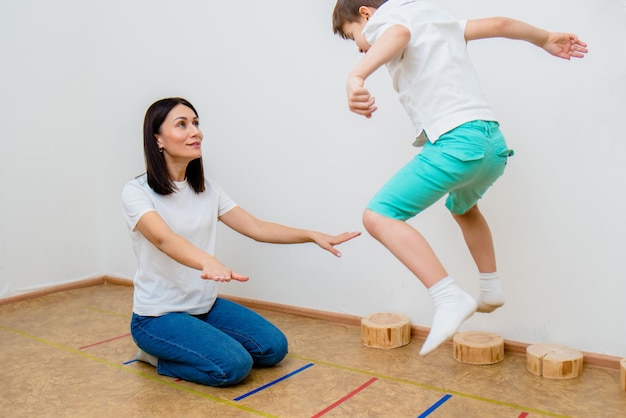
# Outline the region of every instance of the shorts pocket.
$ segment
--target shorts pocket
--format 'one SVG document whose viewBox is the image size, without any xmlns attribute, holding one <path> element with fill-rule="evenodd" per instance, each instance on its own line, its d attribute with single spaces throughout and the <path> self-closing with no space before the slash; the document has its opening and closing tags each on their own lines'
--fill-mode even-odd
<svg viewBox="0 0 626 418">
<path fill-rule="evenodd" d="M 453 146 L 444 146 L 442 149 L 442 153 L 453 157 L 461 161 L 473 161 L 478 160 L 484 158 L 484 148 L 480 147 L 474 146 L 470 143 L 466 144 L 458 144 L 458 143 Z"/>
</svg>

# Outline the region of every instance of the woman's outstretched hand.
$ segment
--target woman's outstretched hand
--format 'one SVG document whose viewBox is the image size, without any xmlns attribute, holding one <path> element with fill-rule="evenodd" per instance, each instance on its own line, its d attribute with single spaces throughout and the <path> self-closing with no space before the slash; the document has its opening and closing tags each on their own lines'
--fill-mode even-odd
<svg viewBox="0 0 626 418">
<path fill-rule="evenodd" d="M 341 257 L 342 254 L 333 246 L 335 246 L 359 236 L 362 232 L 345 232 L 341 234 L 334 236 L 329 235 L 317 232 L 315 232 L 312 237 L 313 240 L 317 245 L 333 254 L 338 257 Z"/>
<path fill-rule="evenodd" d="M 250 280 L 248 276 L 244 276 L 235 272 L 224 266 L 216 260 L 204 268 L 200 278 L 207 280 L 212 280 L 218 282 L 229 282 L 232 280 L 243 282 Z"/>
</svg>

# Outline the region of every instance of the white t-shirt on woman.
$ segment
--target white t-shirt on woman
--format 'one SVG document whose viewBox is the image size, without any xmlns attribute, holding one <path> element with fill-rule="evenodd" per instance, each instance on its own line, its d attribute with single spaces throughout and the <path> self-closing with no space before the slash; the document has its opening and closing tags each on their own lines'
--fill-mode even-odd
<svg viewBox="0 0 626 418">
<path fill-rule="evenodd" d="M 156 211 L 174 232 L 181 236 L 200 249 L 214 255 L 218 217 L 237 206 L 219 186 L 205 179 L 205 191 L 197 195 L 186 182 L 175 182 L 177 190 L 173 193 L 165 196 L 155 193 L 147 183 L 147 175 L 145 174 L 125 184 L 122 194 L 124 213 L 137 259 L 137 270 L 134 277 L 134 297 L 133 312 L 142 316 L 158 316 L 171 312 L 184 312 L 194 315 L 208 312 L 217 298 L 217 287 L 215 281 L 200 279 L 201 271 L 182 265 L 159 250 L 136 229 L 137 222 L 147 212 Z"/>
</svg>

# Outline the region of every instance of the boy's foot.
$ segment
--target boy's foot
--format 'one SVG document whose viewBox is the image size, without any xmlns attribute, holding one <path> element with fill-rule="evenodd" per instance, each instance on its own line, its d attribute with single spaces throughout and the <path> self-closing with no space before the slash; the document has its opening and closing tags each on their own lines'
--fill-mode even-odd
<svg viewBox="0 0 626 418">
<path fill-rule="evenodd" d="M 489 313 L 502 306 L 505 301 L 503 293 L 497 273 L 480 273 L 480 293 L 477 302 L 477 312 Z"/>
<path fill-rule="evenodd" d="M 455 285 L 453 281 L 444 284 L 441 282 L 431 288 L 431 291 L 440 284 L 446 287 L 435 290 L 433 297 L 435 300 L 435 313 L 431 329 L 428 336 L 421 349 L 420 355 L 425 355 L 436 349 L 439 345 L 453 336 L 463 322 L 468 318 L 476 311 L 477 307 L 476 301 L 471 296 Z"/>
<path fill-rule="evenodd" d="M 157 357 L 147 353 L 143 350 L 139 349 L 136 354 L 136 359 L 137 361 L 141 361 L 153 365 L 151 366 L 157 367 L 158 361 Z"/>
<path fill-rule="evenodd" d="M 490 313 L 497 309 L 498 308 L 504 305 L 504 297 L 500 302 L 494 303 L 487 303 L 483 300 L 481 296 L 480 295 L 477 301 L 477 310 L 475 311 L 482 313 Z"/>
</svg>

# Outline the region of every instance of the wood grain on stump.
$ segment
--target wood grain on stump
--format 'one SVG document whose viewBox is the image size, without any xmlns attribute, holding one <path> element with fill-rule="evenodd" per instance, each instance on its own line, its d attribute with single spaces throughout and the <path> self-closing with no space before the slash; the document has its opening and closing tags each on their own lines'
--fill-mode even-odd
<svg viewBox="0 0 626 418">
<path fill-rule="evenodd" d="M 409 317 L 405 315 L 394 313 L 375 313 L 361 319 L 361 341 L 363 345 L 374 348 L 380 348 L 387 349 L 399 347 L 406 345 L 410 342 L 411 330 Z"/>
<path fill-rule="evenodd" d="M 558 379 L 568 379 L 581 376 L 583 371 L 583 356 L 582 352 L 561 345 L 551 344 L 534 344 L 527 347 L 526 362 L 526 367 L 528 371 L 534 374 L 545 378 Z"/>
<path fill-rule="evenodd" d="M 504 339 L 498 335 L 490 333 L 477 331 L 470 331 L 468 332 L 460 332 L 454 335 L 453 340 L 453 356 L 458 361 L 470 364 L 483 365 L 494 364 L 500 362 L 504 359 Z"/>
</svg>

